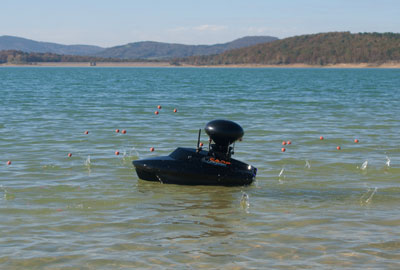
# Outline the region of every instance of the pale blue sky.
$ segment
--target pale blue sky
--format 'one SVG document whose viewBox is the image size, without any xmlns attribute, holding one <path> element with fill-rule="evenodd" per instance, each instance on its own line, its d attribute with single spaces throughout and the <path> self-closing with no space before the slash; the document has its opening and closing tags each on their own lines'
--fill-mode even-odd
<svg viewBox="0 0 400 270">
<path fill-rule="evenodd" d="M 253 0 L 144 0 L 140 1 L 132 0 L 29 0 L 0 0 L 0 35 L 13 35 L 41 41 L 55 42 L 65 44 L 89 44 L 103 46 L 112 46 L 147 40 L 188 44 L 210 44 L 227 42 L 237 38 L 249 35 L 269 35 L 281 38 L 298 35 L 334 31 L 369 32 L 400 32 L 400 0 Z"/>
</svg>

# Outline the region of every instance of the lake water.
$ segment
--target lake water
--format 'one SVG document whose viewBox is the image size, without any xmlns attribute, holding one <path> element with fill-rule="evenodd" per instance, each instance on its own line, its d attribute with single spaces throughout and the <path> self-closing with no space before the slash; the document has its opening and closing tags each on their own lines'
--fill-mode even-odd
<svg viewBox="0 0 400 270">
<path fill-rule="evenodd" d="M 172 68 L 0 68 L 0 269 L 296 269 L 300 268 L 327 269 L 400 269 L 400 69 L 274 69 Z M 196 147 L 198 128 L 203 128 L 208 121 L 221 118 L 233 120 L 241 125 L 245 131 L 243 141 L 236 144 L 234 157 L 258 168 L 257 180 L 253 185 L 245 187 L 217 187 L 169 185 L 138 180 L 131 160 L 169 154 L 178 146 Z M 282 152 L 282 140 L 293 142 Z M 126 130 L 127 134 L 115 133 L 115 129 Z M 162 106 L 159 115 L 154 115 L 158 105 Z M 208 141 L 203 131 L 202 141 Z"/>
</svg>

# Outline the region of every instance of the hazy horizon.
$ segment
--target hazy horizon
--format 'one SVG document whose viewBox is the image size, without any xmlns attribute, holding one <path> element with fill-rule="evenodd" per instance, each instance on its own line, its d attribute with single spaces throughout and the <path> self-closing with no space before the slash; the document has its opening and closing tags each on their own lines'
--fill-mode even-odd
<svg viewBox="0 0 400 270">
<path fill-rule="evenodd" d="M 375 1 L 365 0 L 322 2 L 314 0 L 297 1 L 293 0 L 280 3 L 272 1 L 252 0 L 245 3 L 235 0 L 231 1 L 223 0 L 217 2 L 208 0 L 197 3 L 190 3 L 180 0 L 163 1 L 155 0 L 148 3 L 136 1 L 118 0 L 111 3 L 104 0 L 88 0 L 83 3 L 77 0 L 54 2 L 47 0 L 30 1 L 24 0 L 10 1 L 6 0 L 2 5 L 2 15 L 0 19 L 0 36 L 5 35 L 16 36 L 39 41 L 73 45 L 80 44 L 110 47 L 140 41 L 152 41 L 193 45 L 207 45 L 228 42 L 246 36 L 273 36 L 281 39 L 292 36 L 336 31 L 365 32 L 400 32 L 400 17 L 397 13 L 400 9 L 400 1 L 390 0 Z"/>
</svg>

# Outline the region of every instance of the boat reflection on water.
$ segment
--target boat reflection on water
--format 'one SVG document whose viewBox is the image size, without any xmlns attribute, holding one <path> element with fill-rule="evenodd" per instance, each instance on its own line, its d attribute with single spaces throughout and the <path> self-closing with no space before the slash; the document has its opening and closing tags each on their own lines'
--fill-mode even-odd
<svg viewBox="0 0 400 270">
<path fill-rule="evenodd" d="M 209 143 L 208 151 L 203 149 L 200 143 L 201 128 L 200 128 L 197 144 L 197 148 L 185 148 L 179 147 L 169 155 L 138 160 L 133 161 L 138 177 L 143 180 L 152 181 L 157 181 L 168 184 L 195 185 L 206 185 L 237 186 L 250 185 L 255 179 L 257 171 L 255 167 L 237 160 L 231 157 L 234 153 L 234 143 L 242 138 L 244 134 L 242 127 L 236 123 L 228 120 L 213 120 L 205 125 L 205 131 L 209 137 Z"/>
</svg>

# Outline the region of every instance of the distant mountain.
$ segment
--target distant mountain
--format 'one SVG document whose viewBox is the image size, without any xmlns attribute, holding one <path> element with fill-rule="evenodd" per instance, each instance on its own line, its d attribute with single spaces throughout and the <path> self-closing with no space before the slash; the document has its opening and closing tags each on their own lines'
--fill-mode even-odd
<svg viewBox="0 0 400 270">
<path fill-rule="evenodd" d="M 130 43 L 125 45 L 108 48 L 95 54 L 95 56 L 102 57 L 108 57 L 126 59 L 165 59 L 178 58 L 199 55 L 203 55 L 218 54 L 228 50 L 249 46 L 262 43 L 265 43 L 277 40 L 277 37 L 263 36 L 247 36 L 227 43 L 211 45 L 189 45 L 166 43 L 149 41 Z"/>
<path fill-rule="evenodd" d="M 254 64 L 260 64 L 273 65 L 302 63 L 300 64 L 322 65 L 344 63 L 369 63 L 400 62 L 400 34 L 396 33 L 364 33 L 352 34 L 349 32 L 331 32 L 318 34 L 297 36 L 271 42 L 238 49 L 230 50 L 218 55 L 190 57 L 182 61 L 188 64 L 205 65 Z"/>
<path fill-rule="evenodd" d="M 28 39 L 18 37 L 10 36 L 0 36 L 0 50 L 17 50 L 27 52 L 46 53 L 50 53 L 70 55 L 83 55 L 81 56 L 93 55 L 105 49 L 99 46 L 83 45 L 65 45 L 54 43 L 44 42 L 40 42 Z"/>
<path fill-rule="evenodd" d="M 137 42 L 105 49 L 97 46 L 79 45 L 65 45 L 43 42 L 39 42 L 27 39 L 9 36 L 0 36 L 0 63 L 52 62 L 95 61 L 101 62 L 108 61 L 129 61 L 141 59 L 147 61 L 163 61 L 168 59 L 172 64 L 215 65 L 246 64 L 259 64 L 272 65 L 299 64 L 324 65 L 346 63 L 364 63 L 379 64 L 387 62 L 393 62 L 400 63 L 400 33 L 363 33 L 353 34 L 349 32 L 331 32 L 308 35 L 296 36 L 280 40 L 273 37 L 245 37 L 224 44 L 206 45 L 189 45 L 152 42 Z"/>
<path fill-rule="evenodd" d="M 135 59 L 149 59 L 147 60 L 181 58 L 196 55 L 203 55 L 218 54 L 228 50 L 269 42 L 276 40 L 278 38 L 267 36 L 250 36 L 241 38 L 227 43 L 211 45 L 188 45 L 148 41 L 131 43 L 124 45 L 107 48 L 103 48 L 98 46 L 84 45 L 65 45 L 54 43 L 44 42 L 40 42 L 24 38 L 11 36 L 0 36 L 0 51 L 5 50 L 10 50 L 39 53 L 50 53 L 62 55 L 94 56 L 104 58 Z"/>
</svg>

